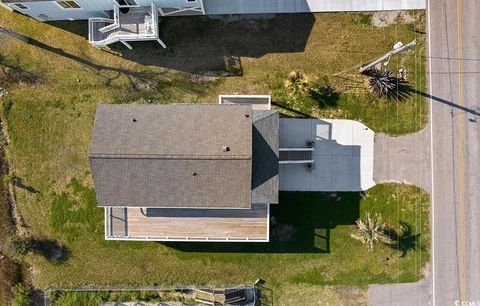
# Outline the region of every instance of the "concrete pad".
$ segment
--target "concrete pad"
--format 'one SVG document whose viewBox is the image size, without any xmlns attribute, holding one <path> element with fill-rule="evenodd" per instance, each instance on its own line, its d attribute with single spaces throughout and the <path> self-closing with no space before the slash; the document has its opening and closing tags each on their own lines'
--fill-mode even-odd
<svg viewBox="0 0 480 306">
<path fill-rule="evenodd" d="M 280 148 L 295 147 L 305 147 L 306 140 L 314 140 L 315 144 L 313 155 L 315 162 L 314 167 L 310 169 L 304 164 L 280 164 L 280 190 L 291 191 L 358 191 L 365 190 L 375 185 L 373 178 L 374 132 L 364 125 L 356 121 L 348 120 L 302 119 L 280 118 Z"/>
</svg>

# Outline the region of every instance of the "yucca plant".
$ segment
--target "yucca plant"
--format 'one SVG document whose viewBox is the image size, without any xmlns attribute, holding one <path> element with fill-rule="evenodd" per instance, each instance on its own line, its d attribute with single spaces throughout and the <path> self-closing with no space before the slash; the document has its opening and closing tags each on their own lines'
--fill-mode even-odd
<svg viewBox="0 0 480 306">
<path fill-rule="evenodd" d="M 393 72 L 388 70 L 383 71 L 376 69 L 369 70 L 367 74 L 370 77 L 369 82 L 370 90 L 375 94 L 381 97 L 391 98 L 395 97 L 399 88 L 399 83 L 402 83 L 398 78 L 394 76 Z"/>
<path fill-rule="evenodd" d="M 287 78 L 284 82 L 284 86 L 290 95 L 294 96 L 300 94 L 305 94 L 309 92 L 309 81 L 308 77 L 304 74 L 300 72 L 296 71 L 291 71 L 293 72 L 290 72 Z"/>
<path fill-rule="evenodd" d="M 356 226 L 355 233 L 352 234 L 352 237 L 360 241 L 368 247 L 369 251 L 372 251 L 375 244 L 379 243 L 390 244 L 392 243 L 392 241 L 388 234 L 388 229 L 385 224 L 381 222 L 381 217 L 382 216 L 378 215 L 371 217 L 368 213 L 365 219 L 358 219 L 356 222 Z"/>
</svg>

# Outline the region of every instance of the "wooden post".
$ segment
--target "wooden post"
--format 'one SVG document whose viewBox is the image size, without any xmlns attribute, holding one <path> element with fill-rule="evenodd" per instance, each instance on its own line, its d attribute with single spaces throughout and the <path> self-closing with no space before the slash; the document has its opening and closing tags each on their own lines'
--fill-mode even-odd
<svg viewBox="0 0 480 306">
<path fill-rule="evenodd" d="M 405 51 L 411 48 L 417 44 L 416 40 L 415 40 L 411 42 L 411 43 L 390 51 L 384 55 L 370 63 L 362 66 L 360 67 L 359 72 L 362 73 L 380 63 L 386 60 L 392 56 L 397 54 L 403 51 Z"/>
</svg>

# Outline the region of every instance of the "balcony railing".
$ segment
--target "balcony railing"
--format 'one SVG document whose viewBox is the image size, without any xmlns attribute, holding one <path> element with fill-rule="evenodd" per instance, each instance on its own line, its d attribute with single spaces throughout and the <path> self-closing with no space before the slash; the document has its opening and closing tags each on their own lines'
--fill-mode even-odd
<svg viewBox="0 0 480 306">
<path fill-rule="evenodd" d="M 153 2 L 150 7 L 130 7 L 127 13 L 120 13 L 120 9 L 118 5 L 114 5 L 113 14 L 112 18 L 89 18 L 89 42 L 96 47 L 104 47 L 113 43 L 120 42 L 130 49 L 133 49 L 127 41 L 149 41 L 156 40 L 162 47 L 166 48 L 166 45 L 159 39 L 158 22 L 158 10 Z"/>
</svg>

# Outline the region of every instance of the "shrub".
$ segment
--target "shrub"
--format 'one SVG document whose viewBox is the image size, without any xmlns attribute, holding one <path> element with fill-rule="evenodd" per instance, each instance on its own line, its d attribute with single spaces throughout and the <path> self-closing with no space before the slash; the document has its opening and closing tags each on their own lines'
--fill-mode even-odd
<svg viewBox="0 0 480 306">
<path fill-rule="evenodd" d="M 397 93 L 399 89 L 399 84 L 403 82 L 398 78 L 394 76 L 392 71 L 381 71 L 377 69 L 368 70 L 368 74 L 370 78 L 369 81 L 370 90 L 375 94 L 381 97 L 393 98 L 396 97 Z"/>
<path fill-rule="evenodd" d="M 8 252 L 14 257 L 20 257 L 26 254 L 33 249 L 33 242 L 31 238 L 29 237 L 22 237 L 17 235 L 13 235 L 7 240 L 6 247 Z"/>
<path fill-rule="evenodd" d="M 7 185 L 11 183 L 12 181 L 12 177 L 10 175 L 6 174 L 4 174 L 2 179 L 4 184 Z"/>
<path fill-rule="evenodd" d="M 373 250 L 374 245 L 378 243 L 391 244 L 392 242 L 388 234 L 388 229 L 385 224 L 381 222 L 381 218 L 379 214 L 372 218 L 368 213 L 365 219 L 358 219 L 356 222 L 356 230 L 352 237 L 360 241 L 368 246 L 369 251 Z"/>
<path fill-rule="evenodd" d="M 292 71 L 284 82 L 284 86 L 287 91 L 291 96 L 295 96 L 301 94 L 307 94 L 309 91 L 309 81 L 308 77 L 304 74 L 297 71 Z"/>
<path fill-rule="evenodd" d="M 21 284 L 17 284 L 12 289 L 14 297 L 12 301 L 12 306 L 26 306 L 30 305 L 30 289 L 25 286 Z"/>
</svg>

